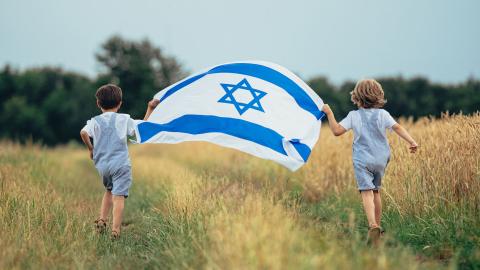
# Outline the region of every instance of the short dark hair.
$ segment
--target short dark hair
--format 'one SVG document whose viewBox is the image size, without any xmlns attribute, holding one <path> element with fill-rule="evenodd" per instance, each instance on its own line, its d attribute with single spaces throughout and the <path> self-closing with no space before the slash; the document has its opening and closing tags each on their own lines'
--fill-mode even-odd
<svg viewBox="0 0 480 270">
<path fill-rule="evenodd" d="M 102 85 L 97 91 L 95 95 L 98 101 L 100 107 L 104 109 L 110 109 L 114 108 L 118 106 L 122 100 L 122 92 L 121 88 L 113 84 Z"/>
</svg>

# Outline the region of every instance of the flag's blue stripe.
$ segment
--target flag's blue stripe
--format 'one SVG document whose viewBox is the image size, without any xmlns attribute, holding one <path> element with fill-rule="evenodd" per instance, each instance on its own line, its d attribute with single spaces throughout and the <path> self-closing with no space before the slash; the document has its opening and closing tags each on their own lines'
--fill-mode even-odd
<svg viewBox="0 0 480 270">
<path fill-rule="evenodd" d="M 300 155 L 305 162 L 306 162 L 311 152 L 311 149 L 306 145 L 299 142 L 291 142 L 292 144 Z"/>
<path fill-rule="evenodd" d="M 295 82 L 283 74 L 271 68 L 259 64 L 245 63 L 231 63 L 233 64 L 228 64 L 217 66 L 204 73 L 188 78 L 168 90 L 160 100 L 162 101 L 177 91 L 203 77 L 208 74 L 223 73 L 233 73 L 246 75 L 258 78 L 269 82 L 278 86 L 283 89 L 292 96 L 300 107 L 314 115 L 318 119 L 323 118 L 324 113 L 318 109 L 318 107 L 308 94 Z"/>
<path fill-rule="evenodd" d="M 283 155 L 287 155 L 282 143 L 283 137 L 275 131 L 254 123 L 239 119 L 222 117 L 207 115 L 184 115 L 165 124 L 160 124 L 149 122 L 143 122 L 138 124 L 139 138 L 142 143 L 146 141 L 162 131 L 195 134 L 214 133 L 212 132 L 222 133 L 236 137 L 256 143 L 271 149 Z M 308 146 L 297 141 L 292 143 L 305 162 L 308 158 L 311 151 Z"/>
</svg>

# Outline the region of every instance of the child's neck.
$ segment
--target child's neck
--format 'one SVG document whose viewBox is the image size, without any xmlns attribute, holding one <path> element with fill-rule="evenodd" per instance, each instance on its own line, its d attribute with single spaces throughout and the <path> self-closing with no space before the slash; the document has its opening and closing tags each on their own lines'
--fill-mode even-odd
<svg viewBox="0 0 480 270">
<path fill-rule="evenodd" d="M 102 109 L 104 108 L 101 109 L 102 113 L 111 112 L 117 113 L 118 112 L 118 108 L 106 109 Z"/>
</svg>

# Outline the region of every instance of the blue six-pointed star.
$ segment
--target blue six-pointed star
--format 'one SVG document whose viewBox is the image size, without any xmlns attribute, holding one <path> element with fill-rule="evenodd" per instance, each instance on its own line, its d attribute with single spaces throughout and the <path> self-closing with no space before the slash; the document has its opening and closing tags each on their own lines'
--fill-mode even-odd
<svg viewBox="0 0 480 270">
<path fill-rule="evenodd" d="M 264 112 L 264 110 L 259 100 L 264 97 L 267 93 L 257 89 L 252 88 L 248 81 L 244 79 L 237 84 L 232 84 L 220 83 L 226 93 L 223 97 L 217 101 L 221 103 L 233 104 L 239 113 L 241 115 L 249 109 L 254 109 L 259 111 Z M 252 100 L 248 103 L 240 102 L 236 100 L 234 94 L 238 90 L 250 91 L 252 96 Z"/>
</svg>

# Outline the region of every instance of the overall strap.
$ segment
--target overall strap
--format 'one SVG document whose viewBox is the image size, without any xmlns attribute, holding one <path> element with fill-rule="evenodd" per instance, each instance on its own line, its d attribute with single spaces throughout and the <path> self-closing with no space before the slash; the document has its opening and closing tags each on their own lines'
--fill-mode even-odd
<svg viewBox="0 0 480 270">
<path fill-rule="evenodd" d="M 95 117 L 94 118 L 98 125 L 102 126 L 106 126 L 107 123 L 106 122 L 101 115 L 99 115 Z"/>
<path fill-rule="evenodd" d="M 367 119 L 366 113 L 365 113 L 364 109 L 359 109 L 357 110 L 359 114 L 361 119 L 360 124 L 360 129 L 357 135 L 357 140 L 360 144 L 361 141 L 363 141 L 363 136 L 365 132 L 365 128 L 366 129 L 368 124 Z"/>
<path fill-rule="evenodd" d="M 110 119 L 109 124 L 110 127 L 115 127 L 115 123 L 117 115 L 117 113 L 113 113 Z"/>
<path fill-rule="evenodd" d="M 368 123 L 366 114 L 365 109 L 359 109 L 358 111 L 360 115 L 362 124 L 362 128 L 366 126 L 367 124 Z"/>
<path fill-rule="evenodd" d="M 373 113 L 371 117 L 372 122 L 375 121 L 375 123 L 378 119 L 380 114 L 380 109 L 374 109 Z"/>
</svg>

